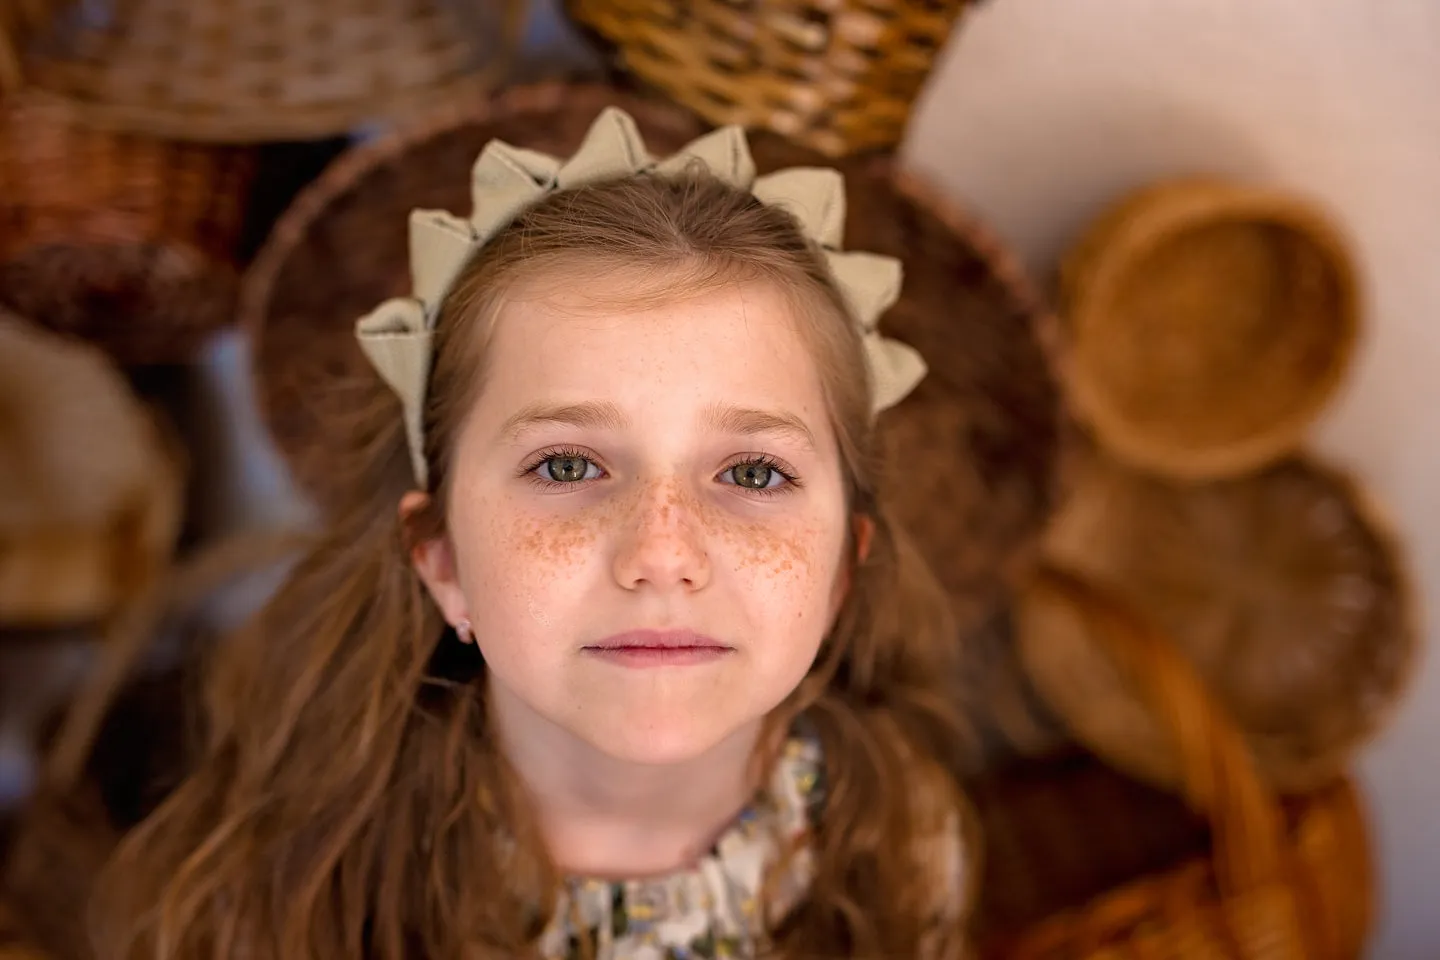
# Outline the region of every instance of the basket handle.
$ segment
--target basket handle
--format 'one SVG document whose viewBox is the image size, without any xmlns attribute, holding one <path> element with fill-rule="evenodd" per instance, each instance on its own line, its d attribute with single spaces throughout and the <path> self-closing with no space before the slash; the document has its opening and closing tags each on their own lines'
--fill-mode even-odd
<svg viewBox="0 0 1440 960">
<path fill-rule="evenodd" d="M 101 726 L 117 694 L 144 655 L 166 617 L 194 607 L 237 576 L 253 572 L 293 556 L 305 541 L 302 532 L 283 529 L 246 531 L 230 535 L 200 548 L 196 553 L 153 578 L 107 626 L 99 660 L 64 715 L 42 770 L 42 782 L 51 790 L 64 794 L 79 781 Z"/>
<path fill-rule="evenodd" d="M 1284 879 L 1282 817 L 1275 796 L 1262 782 L 1242 733 L 1210 694 L 1194 669 L 1164 636 L 1110 592 L 1088 579 L 1049 562 L 1040 564 L 1031 587 L 1072 608 L 1086 622 L 1086 634 L 1100 644 L 1175 742 L 1181 770 L 1181 789 L 1187 802 L 1210 821 L 1213 835 L 1215 876 L 1222 896 L 1231 899 Z M 1283 923 L 1298 947 L 1301 935 L 1291 906 Z"/>
</svg>

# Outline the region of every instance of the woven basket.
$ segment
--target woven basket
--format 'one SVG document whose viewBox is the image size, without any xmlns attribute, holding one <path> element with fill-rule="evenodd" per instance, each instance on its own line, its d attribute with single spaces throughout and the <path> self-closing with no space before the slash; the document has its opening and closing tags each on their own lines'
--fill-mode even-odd
<svg viewBox="0 0 1440 960">
<path fill-rule="evenodd" d="M 900 256 L 907 265 L 903 298 L 881 321 L 887 333 L 915 346 L 928 358 L 931 371 L 915 392 L 882 419 L 892 463 L 904 465 L 895 506 L 952 595 L 962 624 L 972 625 L 986 615 L 1002 582 L 1024 568 L 1052 507 L 1063 420 L 1059 392 L 1044 344 L 1051 322 L 1021 274 L 986 231 L 913 181 L 895 177 L 888 161 L 855 159 L 842 165 L 849 185 L 846 247 Z M 447 113 L 395 136 L 356 149 L 326 172 L 283 216 L 246 277 L 241 320 L 254 337 L 257 392 L 264 417 L 302 486 L 324 506 L 337 459 L 335 424 L 375 380 L 354 340 L 353 322 L 376 304 L 408 289 L 406 218 L 415 206 L 468 212 L 469 170 L 484 144 L 493 137 L 553 153 L 572 153 L 602 105 L 619 104 L 634 115 L 653 153 L 664 155 L 704 130 L 689 114 L 672 105 L 589 84 L 548 83 L 512 90 L 479 110 Z M 820 161 L 816 154 L 772 136 L 756 135 L 750 144 L 761 170 Z"/>
<path fill-rule="evenodd" d="M 177 543 L 184 508 L 183 457 L 154 414 L 140 403 L 117 368 L 95 348 L 70 341 L 0 312 L 0 447 L 0 625 L 29 627 L 67 625 L 107 619 L 145 588 L 169 562 Z"/>
<path fill-rule="evenodd" d="M 1242 738 L 1196 674 L 1170 644 L 1131 616 L 1123 603 L 1084 580 L 1052 567 L 1044 567 L 1024 590 L 1031 601 L 1064 606 L 1089 623 L 1150 713 L 1177 745 L 1183 767 L 1181 798 L 1209 824 L 1204 851 L 1164 864 L 1202 836 L 1192 823 L 1134 786 L 1117 789 L 1090 774 L 1074 775 L 1044 802 L 1015 803 L 1014 791 L 976 792 L 990 867 L 979 917 L 983 958 L 1000 960 L 1349 960 L 1360 956 L 1372 922 L 1373 878 L 1364 818 L 1352 785 L 1337 779 L 1315 793 L 1283 803 L 1260 782 Z M 1095 896 L 1093 880 L 1110 864 L 1139 865 L 1149 860 L 1145 873 Z"/>
<path fill-rule="evenodd" d="M 702 0 L 679 4 L 647 0 L 567 0 L 566 8 L 576 22 L 598 36 L 618 66 L 716 125 L 731 124 L 767 129 L 831 157 L 869 150 L 889 150 L 901 143 L 913 105 L 967 0 Z"/>
<path fill-rule="evenodd" d="M 1069 385 L 1078 411 L 1110 453 L 1144 469 L 1181 478 L 1200 479 L 1237 475 L 1259 467 L 1296 448 L 1308 427 L 1341 384 L 1358 337 L 1360 305 L 1355 267 L 1337 227 L 1309 201 L 1276 190 L 1208 180 L 1187 179 L 1156 184 L 1126 197 L 1093 224 L 1062 267 L 1062 292 L 1072 349 Z"/>
<path fill-rule="evenodd" d="M 55 107 L 88 125 L 167 138 L 233 143 L 317 139 L 347 132 L 366 120 L 405 116 L 443 100 L 483 96 L 502 78 L 525 23 L 522 0 L 101 0 L 82 17 L 69 17 L 27 47 L 26 96 Z"/>
<path fill-rule="evenodd" d="M 1386 521 L 1352 479 L 1314 459 L 1294 459 L 1247 478 L 1202 485 L 1170 485 L 1097 457 L 1076 473 L 1073 494 L 1047 535 L 1046 550 L 1052 558 L 1105 584 L 1175 642 L 1243 731 L 1266 781 L 1282 790 L 1312 789 L 1348 767 L 1355 751 L 1384 725 L 1410 676 L 1418 640 L 1417 615 L 1400 550 Z M 1021 611 L 1021 654 L 1038 689 L 1086 745 L 1131 774 L 1165 786 L 1176 784 L 1182 771 L 1173 744 L 1127 687 L 1098 639 L 1069 607 L 1039 604 Z"/>
<path fill-rule="evenodd" d="M 0 106 L 0 298 L 18 312 L 51 328 L 96 342 L 124 364 L 183 362 L 216 330 L 232 321 L 239 274 L 236 258 L 256 156 L 248 149 L 213 147 L 106 133 L 74 126 L 53 111 L 14 102 Z"/>
</svg>

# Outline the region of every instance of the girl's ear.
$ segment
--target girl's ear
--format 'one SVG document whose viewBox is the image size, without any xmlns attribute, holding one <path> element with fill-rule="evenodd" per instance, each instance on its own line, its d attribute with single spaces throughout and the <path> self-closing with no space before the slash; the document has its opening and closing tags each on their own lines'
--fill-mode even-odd
<svg viewBox="0 0 1440 960">
<path fill-rule="evenodd" d="M 406 536 L 411 563 L 447 622 L 455 626 L 468 618 L 467 605 L 459 583 L 453 547 L 447 535 Z M 399 506 L 400 522 L 407 532 L 421 529 L 419 519 L 431 506 L 430 495 L 412 490 L 402 497 Z"/>
<path fill-rule="evenodd" d="M 863 565 L 868 559 L 875 530 L 875 523 L 873 518 L 864 514 L 857 514 L 854 519 L 853 525 L 856 552 L 855 561 L 857 565 Z"/>
</svg>

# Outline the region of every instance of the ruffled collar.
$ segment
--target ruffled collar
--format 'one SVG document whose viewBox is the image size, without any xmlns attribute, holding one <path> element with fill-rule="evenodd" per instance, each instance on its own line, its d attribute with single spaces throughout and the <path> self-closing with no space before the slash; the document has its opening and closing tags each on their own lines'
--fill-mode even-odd
<svg viewBox="0 0 1440 960">
<path fill-rule="evenodd" d="M 763 932 L 764 916 L 781 917 L 804 897 L 814 873 L 811 827 L 823 796 L 823 761 L 818 741 L 796 735 L 787 741 L 767 786 L 721 836 L 712 849 L 691 868 L 660 877 L 625 882 L 570 877 L 561 893 L 554 918 L 540 941 L 540 955 L 548 960 L 569 960 L 583 956 L 578 945 L 593 938 L 599 960 L 683 960 L 751 956 Z M 767 912 L 759 901 L 766 875 L 776 864 L 784 864 L 774 880 Z"/>
</svg>

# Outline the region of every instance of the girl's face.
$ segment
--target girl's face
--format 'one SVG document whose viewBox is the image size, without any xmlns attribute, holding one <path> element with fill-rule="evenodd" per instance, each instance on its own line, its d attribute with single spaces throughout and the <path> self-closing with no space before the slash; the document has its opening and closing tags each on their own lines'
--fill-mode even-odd
<svg viewBox="0 0 1440 960">
<path fill-rule="evenodd" d="M 525 285 L 496 317 L 484 386 L 456 442 L 448 507 L 449 541 L 421 555 L 421 571 L 450 622 L 468 618 L 487 664 L 491 699 L 503 722 L 568 733 L 614 759 L 651 764 L 693 760 L 728 738 L 751 730 L 801 682 L 834 618 L 843 592 L 847 512 L 840 460 L 816 368 L 797 329 L 794 310 L 771 284 L 728 285 L 666 306 L 624 310 L 627 275 L 574 287 Z"/>
</svg>

